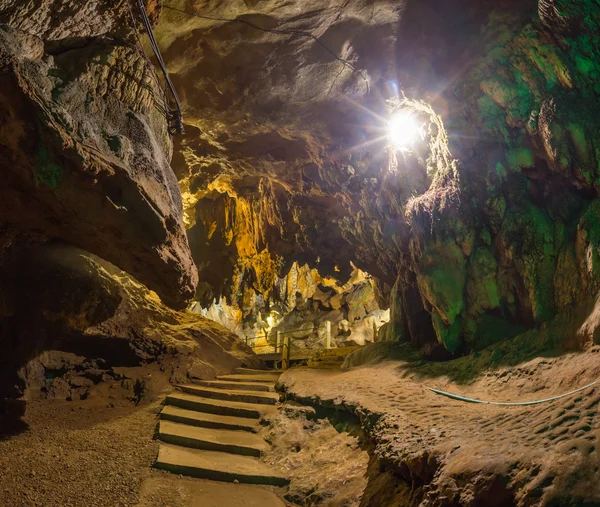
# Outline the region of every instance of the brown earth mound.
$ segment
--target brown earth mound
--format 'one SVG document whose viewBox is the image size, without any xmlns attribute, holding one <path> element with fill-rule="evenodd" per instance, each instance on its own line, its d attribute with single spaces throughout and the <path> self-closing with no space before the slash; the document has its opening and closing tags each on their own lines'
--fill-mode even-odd
<svg viewBox="0 0 600 507">
<path fill-rule="evenodd" d="M 594 505 L 600 501 L 598 482 L 599 458 L 598 454 L 600 386 L 596 385 L 574 395 L 553 402 L 524 406 L 496 406 L 467 403 L 440 396 L 428 390 L 429 386 L 465 396 L 487 400 L 521 402 L 547 398 L 571 391 L 600 378 L 599 347 L 595 346 L 586 351 L 557 357 L 538 357 L 524 361 L 516 366 L 503 366 L 497 359 L 497 349 L 481 352 L 487 362 L 496 361 L 495 367 L 477 372 L 468 363 L 477 363 L 478 358 L 469 357 L 442 364 L 429 364 L 406 354 L 409 359 L 392 361 L 337 372 L 293 369 L 285 373 L 280 380 L 288 396 L 317 405 L 349 411 L 359 416 L 372 439 L 380 467 L 370 471 L 371 479 L 361 505 L 475 506 Z M 388 482 L 382 478 L 381 471 L 388 471 Z"/>
</svg>

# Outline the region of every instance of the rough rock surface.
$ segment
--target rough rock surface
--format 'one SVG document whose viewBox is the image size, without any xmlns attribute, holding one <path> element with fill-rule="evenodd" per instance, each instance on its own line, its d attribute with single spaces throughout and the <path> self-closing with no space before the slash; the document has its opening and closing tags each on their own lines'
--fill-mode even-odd
<svg viewBox="0 0 600 507">
<path fill-rule="evenodd" d="M 360 445 L 359 438 L 344 431 L 350 429 L 341 422 L 335 428 L 326 417 L 317 418 L 315 410 L 310 407 L 304 407 L 291 403 L 285 403 L 261 435 L 272 445 L 263 457 L 265 461 L 280 470 L 284 471 L 291 481 L 283 498 L 298 505 L 358 506 L 367 482 L 365 475 L 369 460 L 369 455 Z"/>
<path fill-rule="evenodd" d="M 110 12 L 107 2 L 88 2 L 73 6 L 61 1 L 4 2 L 0 3 L 0 32 L 0 111 L 4 119 L 0 133 L 0 161 L 4 167 L 0 201 L 0 230 L 3 236 L 34 234 L 47 239 L 59 239 L 82 248 L 114 263 L 157 291 L 167 304 L 180 307 L 193 295 L 197 281 L 197 272 L 191 257 L 182 221 L 180 190 L 169 163 L 172 147 L 163 111 L 164 102 L 153 70 L 132 45 L 122 41 L 127 28 L 123 1 Z"/>
<path fill-rule="evenodd" d="M 441 397 L 426 389 L 430 386 L 457 394 L 492 401 L 523 402 L 559 395 L 589 384 L 599 377 L 598 346 L 586 353 L 530 359 L 531 345 L 537 339 L 530 334 L 516 343 L 509 341 L 500 349 L 486 349 L 475 356 L 433 365 L 418 358 L 405 346 L 399 349 L 388 346 L 383 355 L 395 355 L 396 360 L 340 372 L 290 369 L 279 380 L 289 399 L 357 415 L 373 443 L 376 460 L 369 469 L 369 483 L 360 505 L 395 506 L 499 506 L 594 505 L 600 501 L 600 491 L 597 486 L 599 425 L 597 415 L 600 393 L 597 385 L 573 396 L 538 405 L 511 407 L 472 404 Z"/>
<path fill-rule="evenodd" d="M 133 402 L 153 397 L 152 380 L 137 367 L 154 364 L 171 382 L 188 382 L 194 378 L 212 378 L 242 365 L 258 366 L 260 362 L 238 338 L 221 326 L 193 313 L 175 311 L 163 305 L 157 295 L 123 272 L 103 261 L 71 246 L 47 245 L 22 257 L 2 278 L 2 286 L 11 288 L 12 314 L 4 318 L 0 334 L 0 341 L 7 350 L 0 359 L 0 399 L 26 396 L 32 400 L 40 394 L 45 397 L 70 400 L 87 398 L 107 383 L 125 391 Z"/>
<path fill-rule="evenodd" d="M 380 79 L 391 60 L 393 36 L 403 2 L 305 2 L 295 5 L 278 2 L 223 5 L 218 2 L 178 4 L 178 8 L 204 15 L 251 22 L 263 28 L 310 31 L 318 41 L 303 36 L 267 33 L 237 22 L 218 22 L 200 19 L 165 8 L 157 28 L 158 38 L 185 104 L 188 135 L 176 143 L 173 165 L 182 186 L 184 209 L 192 251 L 202 277 L 197 296 L 204 305 L 223 294 L 237 304 L 241 288 L 255 286 L 263 293 L 271 289 L 276 277 L 288 272 L 292 262 L 309 262 L 324 275 L 333 275 L 337 266 L 341 280 L 349 276 L 357 248 L 344 232 L 360 219 L 367 235 L 380 224 L 371 222 L 368 191 L 377 191 L 377 175 L 367 161 L 377 156 L 363 151 L 349 154 L 349 141 L 361 135 L 361 113 L 350 105 L 353 99 L 362 103 L 370 81 Z M 389 264 L 372 259 L 368 271 L 372 274 L 390 273 Z M 321 43 L 363 71 L 355 72 L 335 59 Z M 390 226 L 402 217 L 387 221 Z M 387 260 L 397 257 L 391 251 Z"/>
<path fill-rule="evenodd" d="M 203 277 L 195 297 L 205 306 L 224 295 L 239 308 L 249 294 L 266 296 L 295 260 L 344 279 L 354 264 L 378 279 L 380 306 L 391 305 L 392 319 L 385 338 L 406 340 L 432 354 L 442 348 L 453 353 L 465 352 L 542 324 L 577 303 L 595 297 L 600 286 L 597 255 L 599 50 L 596 35 L 599 23 L 599 1 L 529 0 L 390 1 L 225 2 L 187 0 L 148 3 L 158 40 L 183 104 L 187 134 L 175 140 L 173 166 L 183 194 L 182 206 L 193 258 Z M 157 291 L 168 304 L 182 305 L 194 290 L 196 275 L 183 232 L 178 191 L 167 160 L 171 149 L 157 80 L 138 51 L 131 18 L 125 2 L 92 1 L 70 8 L 66 0 L 4 0 L 0 5 L 2 19 L 2 107 L 8 120 L 0 139 L 7 168 L 3 215 L 3 242 L 60 238 L 112 261 Z M 386 119 L 391 111 L 409 111 L 423 124 L 422 140 L 409 152 L 390 149 L 385 138 Z"/>
<path fill-rule="evenodd" d="M 191 310 L 218 322 L 239 336 L 254 348 L 259 347 L 258 353 L 268 353 L 275 344 L 277 331 L 281 336 L 288 335 L 293 338 L 295 347 L 321 348 L 325 346 L 326 325 L 329 321 L 331 346 L 360 345 L 377 341 L 379 329 L 389 321 L 389 311 L 380 309 L 377 302 L 374 279 L 355 267 L 349 280 L 341 285 L 335 279 L 322 277 L 316 269 L 294 263 L 289 273 L 283 278 L 277 278 L 274 289 L 265 295 L 250 289 L 242 301 L 242 309 L 230 306 L 224 297 L 204 310 L 197 302 Z"/>
<path fill-rule="evenodd" d="M 185 105 L 188 135 L 176 141 L 173 164 L 182 188 L 185 218 L 194 256 L 203 277 L 197 297 L 204 305 L 224 294 L 238 308 L 249 290 L 265 295 L 293 260 L 308 263 L 324 275 L 346 276 L 350 260 L 380 281 L 380 306 L 391 305 L 392 319 L 385 337 L 406 340 L 434 355 L 440 344 L 451 353 L 472 350 L 540 324 L 579 301 L 594 297 L 599 287 L 596 266 L 597 159 L 598 45 L 594 34 L 598 26 L 599 2 L 462 0 L 453 4 L 439 0 L 392 2 L 260 3 L 167 2 L 157 26 L 159 41 Z M 411 152 L 395 152 L 386 148 L 385 125 L 390 108 L 410 111 L 425 125 L 423 141 Z M 336 54 L 349 60 L 362 74 L 338 62 L 316 40 L 298 35 L 265 33 L 243 22 L 269 29 L 309 31 Z M 188 13 L 237 20 L 233 22 L 197 18 Z"/>
</svg>

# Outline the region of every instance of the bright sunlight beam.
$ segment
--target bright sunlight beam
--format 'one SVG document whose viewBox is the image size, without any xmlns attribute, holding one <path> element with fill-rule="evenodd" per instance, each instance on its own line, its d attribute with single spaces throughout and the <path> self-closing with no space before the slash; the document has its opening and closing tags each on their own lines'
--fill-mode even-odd
<svg viewBox="0 0 600 507">
<path fill-rule="evenodd" d="M 419 138 L 421 131 L 421 127 L 414 116 L 407 112 L 400 112 L 391 117 L 387 125 L 388 139 L 393 146 L 400 150 L 406 150 Z"/>
</svg>

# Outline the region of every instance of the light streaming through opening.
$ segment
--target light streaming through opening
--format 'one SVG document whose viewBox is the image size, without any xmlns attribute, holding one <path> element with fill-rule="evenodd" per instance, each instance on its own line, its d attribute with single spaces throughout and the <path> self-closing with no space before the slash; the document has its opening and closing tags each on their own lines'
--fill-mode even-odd
<svg viewBox="0 0 600 507">
<path fill-rule="evenodd" d="M 417 141 L 421 134 L 421 126 L 413 115 L 407 112 L 400 112 L 391 117 L 391 118 L 388 122 L 387 128 L 389 141 L 394 147 L 400 150 L 405 150 L 409 148 Z"/>
</svg>

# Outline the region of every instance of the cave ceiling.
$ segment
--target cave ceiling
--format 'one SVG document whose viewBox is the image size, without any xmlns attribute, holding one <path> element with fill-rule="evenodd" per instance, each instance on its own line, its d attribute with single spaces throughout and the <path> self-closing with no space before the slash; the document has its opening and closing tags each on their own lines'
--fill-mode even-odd
<svg viewBox="0 0 600 507">
<path fill-rule="evenodd" d="M 322 275 L 347 279 L 352 263 L 377 279 L 379 302 L 391 306 L 390 338 L 406 338 L 418 345 L 434 341 L 453 351 L 483 340 L 488 328 L 506 333 L 544 323 L 580 299 L 594 296 L 600 285 L 597 246 L 600 66 L 597 32 L 600 21 L 599 0 L 462 0 L 216 1 L 184 0 L 150 1 L 145 3 L 167 68 L 182 103 L 185 135 L 169 136 L 163 93 L 165 85 L 139 47 L 151 54 L 133 2 L 97 0 L 77 4 L 66 0 L 0 0 L 0 106 L 5 119 L 0 136 L 0 154 L 4 169 L 0 254 L 19 242 L 65 241 L 116 264 L 159 293 L 166 303 L 182 307 L 194 296 L 203 304 L 224 295 L 235 303 L 249 290 L 266 295 L 295 262 L 317 268 Z M 391 111 L 411 112 L 421 125 L 420 141 L 409 151 L 391 149 L 384 131 Z"/>
<path fill-rule="evenodd" d="M 170 73 L 183 104 L 186 135 L 176 137 L 172 165 L 182 188 L 185 223 L 201 280 L 198 295 L 205 302 L 220 295 L 234 295 L 244 275 L 256 289 L 272 286 L 274 268 L 284 275 L 294 260 L 317 266 L 324 275 L 349 276 L 351 260 L 381 280 L 389 293 L 409 238 L 404 206 L 411 195 L 427 192 L 431 181 L 423 169 L 426 152 L 404 158 L 408 170 L 390 173 L 385 127 L 389 113 L 386 101 L 401 94 L 433 102 L 446 116 L 451 108 L 460 108 L 454 88 L 462 73 L 483 50 L 474 41 L 493 8 L 517 17 L 535 12 L 536 2 L 440 2 L 383 1 L 275 2 L 164 2 L 155 32 Z M 319 41 L 302 35 L 263 32 L 258 27 L 313 34 Z M 198 18 L 191 14 L 232 21 L 227 22 Z M 331 52 L 350 64 L 339 62 Z"/>
<path fill-rule="evenodd" d="M 266 2 L 227 4 L 190 2 L 177 4 L 178 9 L 214 17 L 244 20 L 259 27 L 313 33 L 326 48 L 306 36 L 268 33 L 239 22 L 217 22 L 196 18 L 164 7 L 155 33 L 184 106 L 186 134 L 176 140 L 173 166 L 182 187 L 185 219 L 193 251 L 198 250 L 208 278 L 213 276 L 204 246 L 206 242 L 229 258 L 228 263 L 244 271 L 243 263 L 267 256 L 286 272 L 293 261 L 317 263 L 326 274 L 337 269 L 350 272 L 350 261 L 358 257 L 352 235 L 367 200 L 377 197 L 382 161 L 388 160 L 382 142 L 372 154 L 368 149 L 351 149 L 364 141 L 374 119 L 363 112 L 372 83 L 382 80 L 392 58 L 395 33 L 402 6 L 396 2 Z M 389 273 L 395 254 L 386 255 L 368 257 L 372 270 L 382 274 Z M 327 49 L 351 62 L 356 71 L 335 59 Z M 397 222 L 400 210 L 396 208 L 386 219 Z M 254 277 L 270 276 L 259 268 Z M 372 107 L 381 108 L 385 104 L 379 99 Z"/>
</svg>

